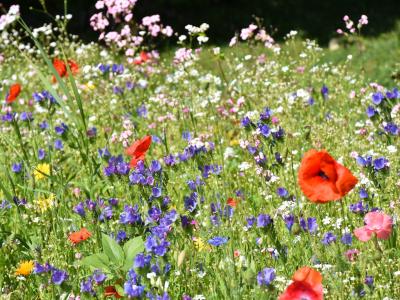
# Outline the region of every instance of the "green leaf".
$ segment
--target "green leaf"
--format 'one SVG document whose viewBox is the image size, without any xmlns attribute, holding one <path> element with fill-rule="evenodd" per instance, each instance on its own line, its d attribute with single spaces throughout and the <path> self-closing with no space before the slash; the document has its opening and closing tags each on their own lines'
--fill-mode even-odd
<svg viewBox="0 0 400 300">
<path fill-rule="evenodd" d="M 133 263 L 133 261 L 136 255 L 144 251 L 144 242 L 141 236 L 131 239 L 125 243 L 124 247 L 123 247 L 125 255 L 125 260 L 123 270 L 127 270 L 131 268 Z"/>
<path fill-rule="evenodd" d="M 102 244 L 104 252 L 113 263 L 120 266 L 124 263 L 124 252 L 123 250 L 115 240 L 109 236 L 105 234 L 102 234 Z"/>
<path fill-rule="evenodd" d="M 110 263 L 109 259 L 106 254 L 102 253 L 97 253 L 83 258 L 80 262 L 81 265 L 85 265 L 96 269 L 100 269 L 104 271 L 109 271 L 109 263 Z"/>
<path fill-rule="evenodd" d="M 120 296 L 124 296 L 124 290 L 122 286 L 120 285 L 116 285 L 114 286 L 117 292 Z"/>
</svg>

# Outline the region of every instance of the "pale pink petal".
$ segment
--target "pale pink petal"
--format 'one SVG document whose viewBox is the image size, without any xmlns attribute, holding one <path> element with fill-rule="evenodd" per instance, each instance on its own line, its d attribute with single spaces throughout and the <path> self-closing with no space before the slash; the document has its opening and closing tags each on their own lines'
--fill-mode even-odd
<svg viewBox="0 0 400 300">
<path fill-rule="evenodd" d="M 391 228 L 388 230 L 381 230 L 377 232 L 377 237 L 380 239 L 388 239 L 391 233 Z"/>
<path fill-rule="evenodd" d="M 364 227 L 366 226 L 359 228 L 354 230 L 354 235 L 361 241 L 365 242 L 370 240 L 372 236 L 372 231 L 369 230 Z"/>
</svg>

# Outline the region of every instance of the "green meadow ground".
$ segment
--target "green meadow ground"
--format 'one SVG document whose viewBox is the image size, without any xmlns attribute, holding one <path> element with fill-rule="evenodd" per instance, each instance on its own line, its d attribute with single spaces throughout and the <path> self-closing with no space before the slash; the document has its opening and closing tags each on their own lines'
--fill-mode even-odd
<svg viewBox="0 0 400 300">
<path fill-rule="evenodd" d="M 122 56 L 95 43 L 88 45 L 66 39 L 56 40 L 55 50 L 48 39 L 41 39 L 43 51 L 33 52 L 16 50 L 25 40 L 1 46 L 5 59 L 1 65 L 2 99 L 12 83 L 19 82 L 23 88 L 16 102 L 3 105 L 0 140 L 0 160 L 4 168 L 0 176 L 1 199 L 0 220 L 0 286 L 3 299 L 79 299 L 104 298 L 106 286 L 114 286 L 120 294 L 129 295 L 137 288 L 144 299 L 277 299 L 289 284 L 294 272 L 301 266 L 311 266 L 323 275 L 324 299 L 400 299 L 400 274 L 398 224 L 400 193 L 399 131 L 386 127 L 387 123 L 400 124 L 400 96 L 386 97 L 371 118 L 365 114 L 374 93 L 391 91 L 399 82 L 391 76 L 399 72 L 399 30 L 374 38 L 361 39 L 359 43 L 333 51 L 295 37 L 269 48 L 242 43 L 232 48 L 222 46 L 218 54 L 210 46 L 205 46 L 199 54 L 192 50 L 181 62 L 172 62 L 175 50 L 161 54 L 161 60 L 141 65 L 128 65 Z M 321 204 L 312 203 L 303 195 L 298 183 L 297 174 L 303 155 L 312 148 L 326 150 L 357 177 L 360 182 L 342 200 Z M 352 232 L 364 224 L 364 214 L 376 207 L 392 217 L 393 225 L 390 238 L 360 242 Z M 153 141 L 146 155 L 144 166 L 129 170 L 125 147 L 149 134 Z M 52 81 L 55 70 L 51 66 L 51 58 L 63 56 L 62 51 L 79 65 L 79 73 Z M 92 234 L 86 240 L 73 244 L 68 236 L 84 227 Z M 101 72 L 99 64 L 111 65 L 122 62 L 125 70 Z M 25 260 L 36 266 L 23 275 L 19 266 Z M 373 165 L 364 167 L 355 158 L 372 156 Z M 143 251 L 150 261 L 142 266 L 133 265 Z M 275 277 L 261 280 L 264 268 L 274 268 Z M 96 284 L 93 280 L 94 271 L 107 275 L 103 283 Z M 267 215 L 274 221 L 266 225 L 262 223 L 262 215 Z M 234 209 L 226 203 L 230 197 L 238 203 Z M 293 216 L 293 227 L 287 228 L 287 216 Z M 54 104 L 43 90 L 49 91 L 58 103 Z M 340 241 L 345 234 L 350 234 L 351 242 Z M 279 195 L 278 188 L 286 188 L 287 195 Z M 241 126 L 246 116 L 252 125 Z M 348 208 L 361 201 L 361 209 Z M 385 166 L 376 167 L 382 157 Z M 157 161 L 163 169 L 154 171 Z M 365 280 L 369 275 L 374 279 L 372 284 Z M 271 114 L 262 121 L 260 114 Z M 327 242 L 327 233 L 335 237 Z M 146 178 L 146 182 L 138 180 L 136 176 Z M 384 86 L 369 85 L 373 81 Z M 359 196 L 364 189 L 368 195 Z"/>
</svg>

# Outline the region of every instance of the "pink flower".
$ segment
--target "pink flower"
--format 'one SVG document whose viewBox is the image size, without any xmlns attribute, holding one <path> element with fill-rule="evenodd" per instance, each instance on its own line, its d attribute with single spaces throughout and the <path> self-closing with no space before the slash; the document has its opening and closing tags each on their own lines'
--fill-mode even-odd
<svg viewBox="0 0 400 300">
<path fill-rule="evenodd" d="M 382 239 L 388 239 L 391 233 L 392 229 L 392 220 L 390 216 L 382 212 L 370 212 L 365 216 L 364 221 L 366 225 L 360 228 L 354 230 L 354 234 L 359 240 L 364 242 L 369 241 L 374 233 L 376 234 L 377 238 Z"/>
</svg>

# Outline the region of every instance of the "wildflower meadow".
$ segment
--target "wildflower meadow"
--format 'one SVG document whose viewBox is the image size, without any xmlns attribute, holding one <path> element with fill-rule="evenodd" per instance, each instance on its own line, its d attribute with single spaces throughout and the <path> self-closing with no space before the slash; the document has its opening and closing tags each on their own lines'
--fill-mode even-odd
<svg viewBox="0 0 400 300">
<path fill-rule="evenodd" d="M 394 82 L 371 82 L 370 74 L 352 64 L 366 53 L 369 44 L 362 34 L 369 21 L 367 16 L 345 16 L 338 21 L 337 40 L 356 50 L 339 61 L 330 60 L 327 49 L 293 31 L 277 42 L 266 25 L 257 19 L 245 28 L 238 28 L 224 46 L 209 45 L 209 24 L 186 25 L 184 32 L 177 32 L 158 15 L 135 18 L 136 0 L 98 0 L 88 27 L 98 35 L 98 42 L 84 42 L 66 30 L 75 17 L 66 13 L 37 28 L 29 27 L 20 15 L 20 6 L 12 5 L 0 13 L 0 95 L 1 101 L 0 140 L 0 299 L 179 299 L 183 300 L 224 299 L 400 299 L 400 256 L 398 230 L 400 199 L 400 93 Z"/>
</svg>

